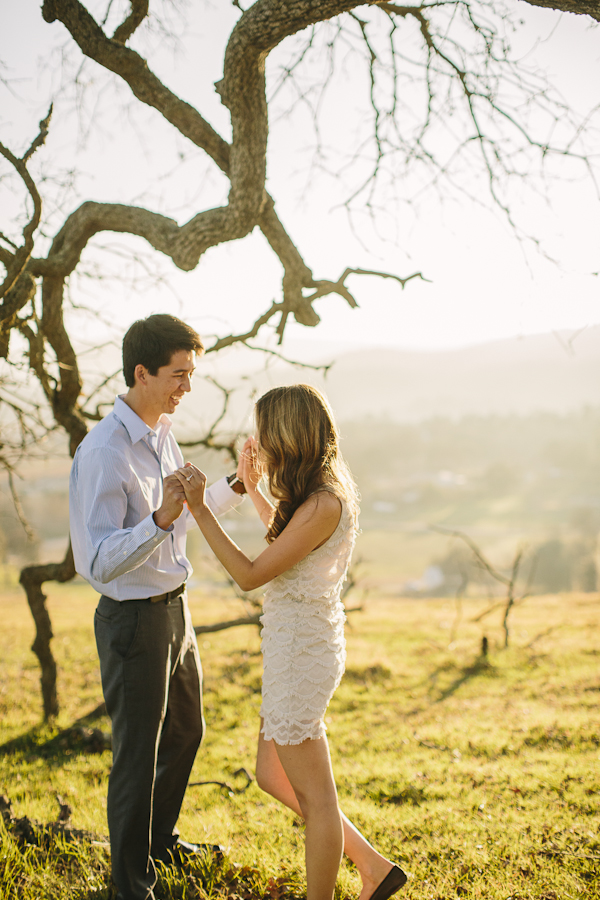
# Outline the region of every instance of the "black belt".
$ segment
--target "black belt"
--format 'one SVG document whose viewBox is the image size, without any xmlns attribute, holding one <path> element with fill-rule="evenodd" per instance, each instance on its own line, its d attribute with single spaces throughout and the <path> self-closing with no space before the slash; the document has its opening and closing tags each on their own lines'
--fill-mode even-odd
<svg viewBox="0 0 600 900">
<path fill-rule="evenodd" d="M 162 594 L 145 598 L 134 598 L 137 600 L 142 600 L 149 601 L 152 603 L 157 603 L 163 601 L 173 600 L 181 596 L 186 591 L 186 584 L 184 581 L 180 586 L 173 590 Z"/>
</svg>

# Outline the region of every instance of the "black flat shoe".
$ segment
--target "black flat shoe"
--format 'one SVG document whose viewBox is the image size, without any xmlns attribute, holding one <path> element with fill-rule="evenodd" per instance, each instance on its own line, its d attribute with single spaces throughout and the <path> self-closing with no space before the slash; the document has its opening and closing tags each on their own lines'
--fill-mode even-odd
<svg viewBox="0 0 600 900">
<path fill-rule="evenodd" d="M 372 894 L 369 900 L 386 900 L 402 887 L 404 886 L 407 880 L 407 874 L 398 866 L 394 866 Z"/>
</svg>

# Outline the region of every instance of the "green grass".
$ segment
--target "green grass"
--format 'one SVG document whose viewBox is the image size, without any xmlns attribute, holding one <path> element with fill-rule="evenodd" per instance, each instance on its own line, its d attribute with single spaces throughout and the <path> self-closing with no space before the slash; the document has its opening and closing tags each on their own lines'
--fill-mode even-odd
<svg viewBox="0 0 600 900">
<path fill-rule="evenodd" d="M 471 619 L 485 608 L 485 601 L 465 601 L 459 626 L 453 600 L 401 600 L 371 596 L 366 611 L 352 614 L 348 625 L 348 671 L 328 711 L 328 729 L 341 806 L 377 847 L 410 870 L 412 877 L 400 896 L 417 900 L 453 900 L 460 897 L 494 900 L 566 900 L 570 898 L 600 898 L 600 650 L 600 600 L 596 594 L 533 598 L 513 611 L 510 649 L 501 650 L 500 610 L 476 624 Z M 54 649 L 59 662 L 62 711 L 56 726 L 41 726 L 37 664 L 29 648 L 33 634 L 27 606 L 18 590 L 7 589 L 0 599 L 3 626 L 0 632 L 0 743 L 13 742 L 0 752 L 0 790 L 11 798 L 15 814 L 51 823 L 58 815 L 55 792 L 73 807 L 72 826 L 97 833 L 99 843 L 70 845 L 59 839 L 19 849 L 12 836 L 0 832 L 0 897 L 30 900 L 109 897 L 109 861 L 104 843 L 106 782 L 111 753 L 88 754 L 72 740 L 57 740 L 55 735 L 94 708 L 102 698 L 91 625 L 95 600 L 92 590 L 74 584 L 53 588 L 50 606 L 55 632 Z M 191 781 L 215 780 L 229 783 L 234 793 L 213 785 L 188 788 L 179 825 L 183 838 L 224 844 L 228 855 L 222 866 L 201 860 L 190 877 L 164 872 L 156 892 L 159 898 L 215 897 L 254 898 L 302 897 L 305 892 L 302 824 L 252 784 L 243 794 L 244 777 L 233 773 L 242 766 L 253 773 L 260 693 L 261 664 L 257 629 L 243 628 L 199 637 L 205 671 L 206 739 L 195 765 Z M 191 598 L 195 622 L 209 622 L 241 613 L 234 600 L 210 600 L 198 594 Z M 344 862 L 338 882 L 338 899 L 357 896 L 358 875 Z M 488 661 L 478 658 L 483 632 L 491 643 Z M 107 720 L 93 723 L 108 731 Z"/>
</svg>

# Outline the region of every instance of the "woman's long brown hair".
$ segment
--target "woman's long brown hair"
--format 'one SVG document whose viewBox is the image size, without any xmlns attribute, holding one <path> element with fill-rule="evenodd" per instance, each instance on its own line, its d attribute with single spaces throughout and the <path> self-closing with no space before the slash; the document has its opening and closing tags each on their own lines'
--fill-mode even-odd
<svg viewBox="0 0 600 900">
<path fill-rule="evenodd" d="M 276 502 L 275 510 L 266 537 L 269 544 L 281 533 L 297 509 L 310 495 L 323 486 L 330 486 L 337 495 L 344 499 L 355 516 L 358 512 L 357 490 L 339 447 L 339 434 L 332 412 L 326 399 L 316 388 L 305 384 L 275 387 L 260 398 L 255 407 L 257 433 L 263 467 L 268 479 L 270 492 Z"/>
</svg>

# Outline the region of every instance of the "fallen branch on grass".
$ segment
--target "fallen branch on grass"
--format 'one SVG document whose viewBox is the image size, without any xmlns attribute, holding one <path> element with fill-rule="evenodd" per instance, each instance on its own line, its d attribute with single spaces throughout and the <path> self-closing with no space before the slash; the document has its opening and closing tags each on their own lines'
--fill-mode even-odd
<svg viewBox="0 0 600 900">
<path fill-rule="evenodd" d="M 544 848 L 541 852 L 540 850 L 541 855 L 552 858 L 556 856 L 566 856 L 570 858 L 594 861 L 600 860 L 600 855 L 582 854 L 577 854 L 572 851 L 555 847 L 548 848 Z"/>
<path fill-rule="evenodd" d="M 245 625 L 258 625 L 261 613 L 242 617 L 236 619 L 223 621 L 209 625 L 194 626 L 195 635 L 206 633 L 216 632 L 230 628 Z"/>
<path fill-rule="evenodd" d="M 56 821 L 44 825 L 26 816 L 18 818 L 14 814 L 10 799 L 5 795 L 0 795 L 0 812 L 6 829 L 21 848 L 27 845 L 42 846 L 54 837 L 60 836 L 69 842 L 88 842 L 97 845 L 108 845 L 108 838 L 102 837 L 88 831 L 72 828 L 69 823 L 72 810 L 57 793 L 56 798 L 59 805 L 59 814 Z"/>
<path fill-rule="evenodd" d="M 57 744 L 62 748 L 74 749 L 80 752 L 95 753 L 101 753 L 112 748 L 112 735 L 97 728 L 91 728 L 83 726 L 75 726 L 61 732 L 51 743 Z"/>
<path fill-rule="evenodd" d="M 460 760 L 462 756 L 461 751 L 457 748 L 452 748 L 442 745 L 438 745 L 433 742 L 425 740 L 419 738 L 416 732 L 414 732 L 413 736 L 417 743 L 421 746 L 440 752 L 450 753 L 454 761 Z"/>
<path fill-rule="evenodd" d="M 414 732 L 413 736 L 416 742 L 421 746 L 441 752 L 445 752 L 454 753 L 454 749 L 450 748 L 446 746 L 438 745 L 431 741 L 425 740 L 419 738 L 416 732 Z"/>
<path fill-rule="evenodd" d="M 566 626 L 563 624 L 561 625 L 553 626 L 549 628 L 544 631 L 539 633 L 527 644 L 526 644 L 524 649 L 531 649 L 536 642 L 541 639 L 548 636 L 554 631 L 560 628 Z"/>
<path fill-rule="evenodd" d="M 70 843 L 85 842 L 96 846 L 109 847 L 109 838 L 84 830 L 73 828 L 70 824 L 72 809 L 57 792 L 55 795 L 59 808 L 57 819 L 47 824 L 43 824 L 26 816 L 20 817 L 15 816 L 10 799 L 5 795 L 0 795 L 0 812 L 6 829 L 21 849 L 30 846 L 44 847 L 54 838 L 59 836 Z M 217 781 L 205 781 L 189 783 L 189 787 L 214 784 L 224 788 L 230 796 L 244 793 L 255 779 L 246 768 L 242 767 L 233 772 L 234 777 L 241 775 L 246 779 L 242 787 L 236 788 L 225 782 Z"/>
<path fill-rule="evenodd" d="M 235 619 L 222 621 L 208 625 L 201 625 L 193 627 L 196 635 L 208 633 L 212 633 L 231 628 L 247 625 L 260 625 L 260 618 L 262 614 L 262 610 L 255 614 L 242 617 Z M 346 614 L 354 612 L 363 611 L 364 607 L 361 605 L 345 609 Z"/>
<path fill-rule="evenodd" d="M 249 773 L 245 767 L 242 767 L 233 772 L 233 776 L 243 775 L 247 782 L 240 788 L 235 788 L 228 783 L 215 780 L 202 781 L 189 783 L 187 787 L 192 787 L 210 785 L 216 785 L 227 791 L 230 796 L 243 793 L 247 790 L 249 786 L 254 780 L 253 776 Z"/>
</svg>

